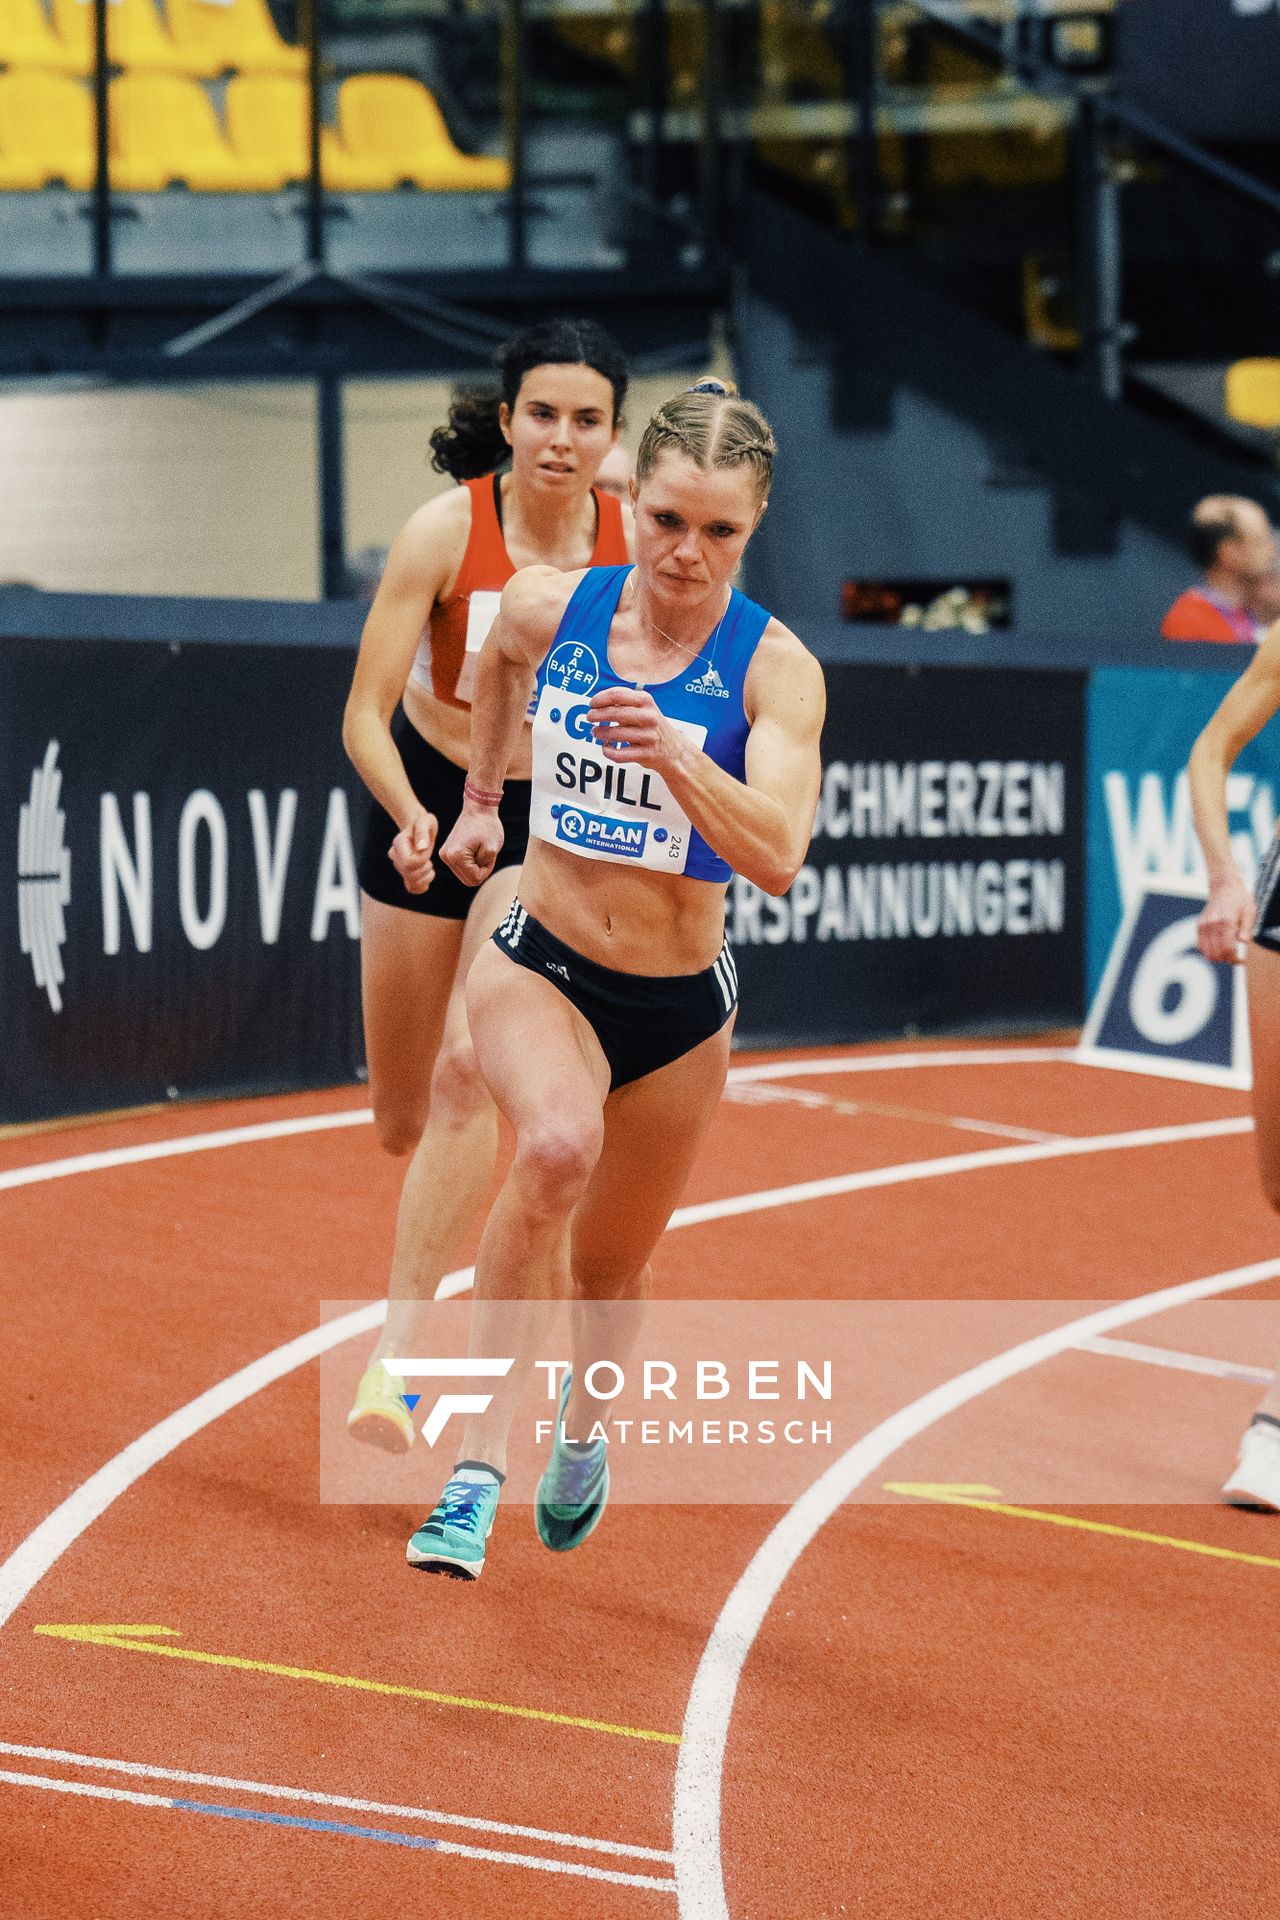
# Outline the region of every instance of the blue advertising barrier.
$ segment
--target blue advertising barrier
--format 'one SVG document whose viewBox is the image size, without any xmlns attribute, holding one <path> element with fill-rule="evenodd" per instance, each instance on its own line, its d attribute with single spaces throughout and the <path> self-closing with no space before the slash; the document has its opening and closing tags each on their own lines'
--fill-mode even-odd
<svg viewBox="0 0 1280 1920">
<path fill-rule="evenodd" d="M 140 1101 L 347 1081 L 360 1071 L 359 904 L 353 854 L 366 799 L 340 748 L 339 724 L 362 608 L 56 594 L 0 589 L 0 826 L 11 847 L 8 883 L 1 884 L 0 1121 L 18 1122 Z M 816 623 L 804 633 L 828 669 L 830 704 L 821 805 L 810 854 L 791 893 L 773 901 L 739 880 L 729 895 L 729 929 L 743 982 L 742 1045 L 811 1045 L 965 1029 L 996 1033 L 1081 1023 L 1126 910 L 1154 874 L 1194 884 L 1199 870 L 1184 769 L 1193 739 L 1249 657 L 1246 649 L 1182 646 L 1111 636 L 910 634 Z M 1237 855 L 1247 876 L 1276 829 L 1275 786 L 1266 739 L 1244 752 L 1227 788 Z M 1154 1007 L 1156 1025 L 1178 1024 L 1172 988 Z M 1167 948 L 1146 965 L 1135 946 L 1132 968 L 1150 986 Z"/>
<path fill-rule="evenodd" d="M 1194 831 L 1186 769 L 1190 748 L 1244 664 L 1233 656 L 1231 671 L 1172 672 L 1142 668 L 1098 668 L 1089 677 L 1086 711 L 1086 975 L 1089 1000 L 1097 992 L 1122 916 L 1138 899 L 1148 876 L 1197 882 L 1203 894 L 1204 870 Z M 1265 733 L 1243 750 L 1227 782 L 1227 800 L 1235 855 L 1249 884 L 1276 831 L 1277 745 Z"/>
<path fill-rule="evenodd" d="M 1140 892 L 1126 910 L 1081 1039 L 1078 1057 L 1092 1064 L 1244 1089 L 1251 1081 L 1244 967 L 1208 962 L 1197 949 L 1197 922 L 1204 900 L 1203 889 L 1191 880 L 1144 880 Z"/>
</svg>

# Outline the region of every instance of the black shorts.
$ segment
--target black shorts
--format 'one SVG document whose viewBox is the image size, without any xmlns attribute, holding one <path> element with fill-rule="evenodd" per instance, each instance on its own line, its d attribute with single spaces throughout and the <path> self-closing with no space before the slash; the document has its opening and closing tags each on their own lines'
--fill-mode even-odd
<svg viewBox="0 0 1280 1920">
<path fill-rule="evenodd" d="M 738 998 L 736 969 L 727 943 L 712 966 L 694 975 L 652 976 L 615 971 L 589 960 L 559 940 L 525 910 L 517 899 L 492 939 L 517 964 L 546 978 L 577 1008 L 595 1032 L 611 1072 L 611 1092 L 671 1063 L 720 1030 L 733 1014 Z"/>
<path fill-rule="evenodd" d="M 386 904 L 435 917 L 466 920 L 477 891 L 463 883 L 437 856 L 433 881 L 423 894 L 409 893 L 388 854 L 398 831 L 397 823 L 376 801 L 372 801 L 358 864 L 358 879 L 364 893 Z M 392 734 L 415 795 L 438 819 L 437 847 L 442 844 L 461 813 L 466 773 L 426 741 L 400 711 L 392 722 Z M 531 784 L 527 781 L 507 782 L 498 814 L 506 835 L 494 871 L 519 865 L 527 852 Z"/>
<path fill-rule="evenodd" d="M 1255 921 L 1254 944 L 1273 952 L 1280 952 L 1280 837 L 1273 840 L 1259 871 L 1255 893 L 1256 916 Z"/>
</svg>

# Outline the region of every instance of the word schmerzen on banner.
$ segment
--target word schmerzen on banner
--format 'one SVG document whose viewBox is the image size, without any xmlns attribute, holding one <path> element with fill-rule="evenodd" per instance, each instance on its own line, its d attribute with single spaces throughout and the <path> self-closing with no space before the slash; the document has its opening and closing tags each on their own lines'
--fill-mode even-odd
<svg viewBox="0 0 1280 1920">
<path fill-rule="evenodd" d="M 734 944 L 946 938 L 1061 932 L 1065 919 L 1066 869 L 1063 858 L 996 856 L 993 849 L 987 857 L 856 861 L 807 862 L 784 898 L 772 899 L 741 877 L 734 882 L 728 930 Z M 1061 762 L 951 759 L 913 762 L 832 760 L 824 771 L 813 842 L 932 840 L 987 842 L 1061 838 L 1066 832 L 1066 770 Z"/>
</svg>

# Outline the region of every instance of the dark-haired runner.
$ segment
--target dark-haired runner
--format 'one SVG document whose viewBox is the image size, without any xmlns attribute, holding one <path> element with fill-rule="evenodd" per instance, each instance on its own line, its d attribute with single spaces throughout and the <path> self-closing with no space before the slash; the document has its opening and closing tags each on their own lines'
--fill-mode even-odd
<svg viewBox="0 0 1280 1920">
<path fill-rule="evenodd" d="M 648 1290 L 650 1256 L 669 1219 L 724 1085 L 737 993 L 733 959 L 724 942 L 724 895 L 734 869 L 775 896 L 790 886 L 807 849 L 819 790 L 823 683 L 817 663 L 788 629 L 731 587 L 736 566 L 766 506 L 775 448 L 766 420 L 718 383 L 703 383 L 659 409 L 643 436 L 631 490 L 636 512 L 636 564 L 562 573 L 532 568 L 510 584 L 479 664 L 467 801 L 442 855 L 468 885 L 483 886 L 503 855 L 502 773 L 534 696 L 531 839 L 517 900 L 470 970 L 466 996 L 480 1070 L 516 1135 L 515 1161 L 487 1221 L 476 1263 L 477 1302 L 574 1296 L 579 1302 L 640 1300 Z M 472 1578 L 481 1572 L 505 1469 L 511 1397 L 500 1391 L 485 1414 L 469 1417 L 453 1478 L 407 1549 L 411 1565 Z M 607 1439 L 590 1437 L 598 1416 L 573 1380 L 586 1372 L 592 1315 L 580 1312 L 549 1465 L 537 1490 L 537 1531 L 552 1550 L 572 1549 L 598 1524 L 608 1492 Z"/>
<path fill-rule="evenodd" d="M 462 989 L 466 967 L 511 904 L 527 834 L 530 752 L 527 728 L 512 736 L 503 770 L 510 782 L 502 811 L 507 845 L 493 877 L 476 894 L 435 861 L 435 846 L 458 818 L 469 759 L 471 682 L 476 659 L 504 586 L 519 566 L 571 567 L 626 561 L 630 536 L 617 500 L 593 491 L 594 475 L 616 440 L 627 383 L 627 364 L 616 342 L 591 322 L 551 321 L 528 330 L 499 349 L 500 389 L 460 393 L 432 440 L 435 467 L 464 483 L 415 512 L 398 536 L 365 626 L 344 724 L 344 745 L 375 800 L 360 861 L 364 1025 L 372 1102 L 381 1143 L 393 1154 L 412 1154 L 399 1206 L 386 1327 L 359 1387 L 348 1425 L 355 1436 L 397 1452 L 411 1445 L 415 1429 L 396 1380 L 380 1365 L 381 1354 L 413 1351 L 413 1313 L 451 1263 L 490 1182 L 496 1148 L 496 1115 L 471 1053 Z"/>
</svg>

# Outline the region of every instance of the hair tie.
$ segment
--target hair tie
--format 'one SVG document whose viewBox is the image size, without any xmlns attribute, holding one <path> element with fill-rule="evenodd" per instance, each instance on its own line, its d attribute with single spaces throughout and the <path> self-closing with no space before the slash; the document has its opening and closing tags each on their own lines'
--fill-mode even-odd
<svg viewBox="0 0 1280 1920">
<path fill-rule="evenodd" d="M 724 383 L 717 379 L 707 379 L 685 389 L 685 392 L 697 394 L 702 393 L 716 394 L 722 397 L 728 397 L 728 389 Z"/>
</svg>

